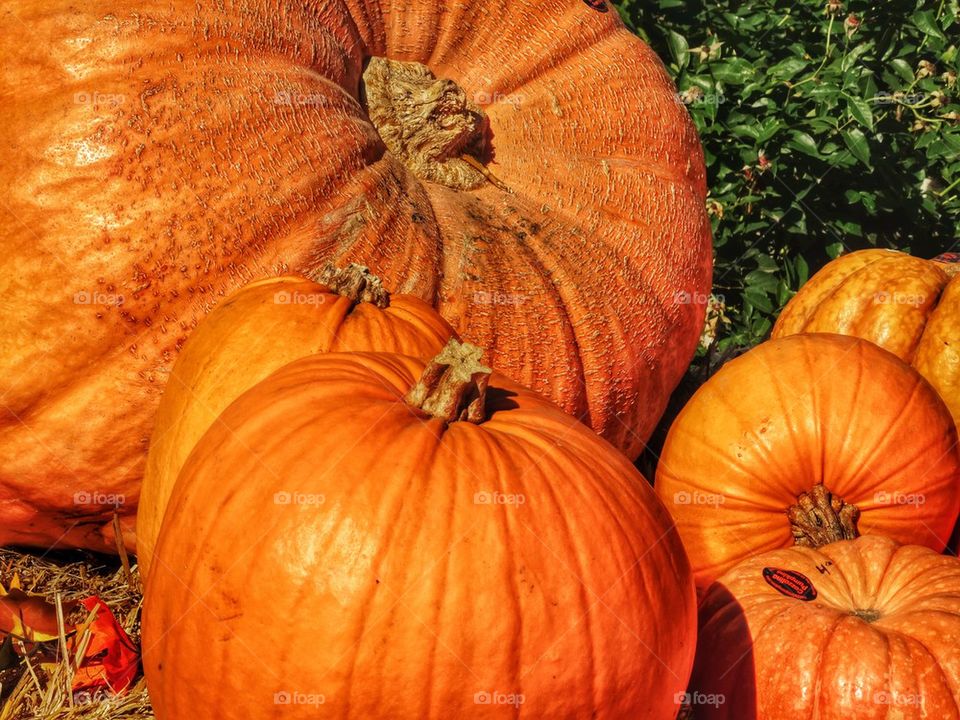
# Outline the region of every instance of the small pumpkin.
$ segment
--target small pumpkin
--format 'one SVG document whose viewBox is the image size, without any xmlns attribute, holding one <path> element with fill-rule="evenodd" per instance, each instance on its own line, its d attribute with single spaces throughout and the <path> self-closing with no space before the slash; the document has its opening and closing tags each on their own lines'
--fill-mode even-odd
<svg viewBox="0 0 960 720">
<path fill-rule="evenodd" d="M 598 13 L 580 0 L 291 0 L 204 2 L 193 0 L 11 0 L 3 5 L 13 23 L 1 40 L 0 97 L 11 98 L 0 115 L 0 183 L 9 220 L 0 241 L 4 309 L 0 320 L 0 542 L 113 549 L 112 509 L 74 503 L 77 492 L 126 495 L 120 516 L 133 516 L 154 415 L 177 353 L 200 320 L 229 294 L 257 277 L 316 273 L 326 262 L 366 264 L 394 291 L 418 296 L 436 308 L 464 338 L 485 346 L 502 372 L 546 395 L 635 458 L 695 351 L 711 277 L 710 223 L 705 210 L 706 174 L 698 135 L 660 58 L 612 12 Z"/>
<path fill-rule="evenodd" d="M 539 395 L 481 366 L 479 349 L 453 341 L 431 362 L 390 354 L 329 352 L 285 365 L 235 400 L 201 438 L 183 468 L 166 513 L 144 604 L 144 669 L 158 720 L 199 717 L 256 720 L 277 717 L 276 697 L 286 703 L 284 718 L 338 717 L 347 720 L 409 720 L 518 715 L 547 720 L 620 719 L 673 720 L 677 696 L 686 686 L 695 646 L 695 594 L 688 564 L 668 513 L 630 462 L 582 424 Z"/>
<path fill-rule="evenodd" d="M 777 338 L 805 332 L 829 332 L 856 336 L 872 341 L 914 366 L 936 389 L 949 407 L 955 420 L 960 420 L 960 279 L 957 275 L 960 270 L 956 254 L 945 254 L 931 261 L 893 250 L 871 249 L 846 254 L 829 263 L 806 283 L 784 308 L 773 329 L 772 337 Z"/>
<path fill-rule="evenodd" d="M 943 402 L 919 374 L 890 353 L 869 342 L 842 335 L 809 334 L 768 341 L 726 364 L 697 391 L 670 428 L 657 469 L 656 492 L 671 510 L 689 554 L 699 588 L 704 587 L 748 556 L 797 544 L 815 546 L 865 533 L 885 534 L 900 541 L 943 550 L 960 511 L 960 457 L 955 426 Z"/>
<path fill-rule="evenodd" d="M 319 283 L 295 275 L 256 281 L 236 292 L 211 312 L 192 334 L 175 363 L 158 410 L 139 503 L 137 519 L 137 553 L 143 577 L 149 578 L 150 563 L 164 512 L 177 476 L 192 447 L 230 402 L 279 367 L 304 356 L 322 352 L 374 350 L 424 357 L 433 357 L 455 332 L 431 307 L 415 296 L 391 295 L 366 267 L 352 264 L 341 270 L 329 264 L 318 276 Z"/>
<path fill-rule="evenodd" d="M 885 718 L 957 720 L 960 703 L 960 561 L 921 546 L 901 545 L 884 536 L 870 535 L 817 548 L 798 547 L 776 550 L 747 559 L 716 581 L 701 601 L 697 657 L 689 696 L 695 701 L 696 720 L 869 720 Z"/>
</svg>

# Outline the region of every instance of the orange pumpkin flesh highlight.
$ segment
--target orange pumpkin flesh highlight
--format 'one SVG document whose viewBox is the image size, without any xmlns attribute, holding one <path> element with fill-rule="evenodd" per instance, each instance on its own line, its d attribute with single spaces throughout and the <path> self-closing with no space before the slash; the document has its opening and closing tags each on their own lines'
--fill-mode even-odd
<svg viewBox="0 0 960 720">
<path fill-rule="evenodd" d="M 798 547 L 773 551 L 747 559 L 710 586 L 701 604 L 698 649 L 691 689 L 697 720 L 879 720 L 887 718 L 957 720 L 960 701 L 960 560 L 917 546 L 901 545 L 883 536 L 865 536 L 815 549 Z M 794 582 L 767 582 L 774 571 L 797 573 L 817 594 L 811 601 L 793 597 Z"/>
<path fill-rule="evenodd" d="M 195 329 L 175 364 L 159 407 L 137 515 L 137 553 L 142 575 L 147 579 L 165 508 L 184 461 L 205 431 L 235 398 L 280 367 L 292 361 L 316 353 L 361 350 L 380 350 L 428 358 L 439 352 L 454 331 L 432 308 L 416 297 L 386 294 L 377 278 L 358 265 L 322 273 L 323 285 L 304 278 L 288 276 L 254 282 L 227 298 Z"/>
<path fill-rule="evenodd" d="M 852 520 L 861 534 L 884 534 L 903 542 L 943 550 L 960 510 L 960 456 L 955 428 L 946 407 L 923 378 L 893 355 L 864 340 L 838 335 L 810 334 L 769 341 L 727 364 L 696 393 L 671 426 L 657 470 L 656 492 L 672 511 L 701 589 L 748 556 L 795 544 L 795 532 L 809 539 L 824 530 L 818 517 L 846 515 L 846 521 L 837 525 L 837 538 L 849 537 Z M 807 504 L 805 534 L 791 526 L 790 507 Z M 821 483 L 826 491 L 818 511 L 810 507 Z M 844 504 L 855 507 L 855 514 L 841 508 Z"/>
<path fill-rule="evenodd" d="M 144 605 L 145 674 L 159 720 L 201 717 L 252 720 L 277 716 L 276 693 L 323 696 L 323 705 L 291 704 L 283 709 L 284 718 L 333 717 L 359 720 L 523 716 L 552 720 L 584 718 L 672 720 L 689 674 L 695 640 L 695 594 L 685 555 L 667 512 L 631 464 L 613 448 L 544 398 L 494 373 L 485 388 L 477 353 L 457 372 L 399 355 L 361 353 L 317 355 L 286 365 L 237 399 L 200 440 L 182 471 L 165 518 Z M 424 375 L 430 396 L 459 397 L 457 404 L 412 397 L 426 412 L 404 401 Z M 510 696 L 523 702 L 511 708 L 501 703 Z M 452 378 L 463 385 L 440 391 Z M 485 704 L 483 692 L 502 699 Z"/>
<path fill-rule="evenodd" d="M 215 6 L 192 2 L 14 1 L 10 28 L 0 39 L 0 94 L 18 99 L 3 112 L 0 169 L 8 214 L 0 273 L 17 280 L 4 290 L 10 308 L 0 327 L 0 393 L 5 398 L 0 430 L 0 542 L 113 548 L 109 508 L 74 505 L 75 492 L 123 493 L 125 518 L 132 516 L 158 401 L 179 349 L 200 319 L 234 290 L 263 275 L 311 274 L 328 261 L 366 264 L 396 292 L 416 295 L 437 308 L 461 335 L 490 349 L 492 363 L 516 380 L 542 392 L 635 457 L 691 358 L 701 326 L 711 267 L 704 167 L 698 137 L 659 58 L 612 13 L 598 13 L 579 0 L 290 2 L 273 0 Z M 438 79 L 450 79 L 486 117 L 482 148 L 467 148 L 496 179 L 464 191 L 421 179 L 386 148 L 364 105 L 362 74 L 375 56 L 425 64 Z"/>
<path fill-rule="evenodd" d="M 789 303 L 779 317 L 771 335 L 775 338 L 801 333 L 828 332 L 857 336 L 874 342 L 914 366 L 940 394 L 956 420 L 960 419 L 960 280 L 957 276 L 958 265 L 954 262 L 929 261 L 892 250 L 872 249 L 850 253 L 837 258 L 812 277 Z"/>
</svg>

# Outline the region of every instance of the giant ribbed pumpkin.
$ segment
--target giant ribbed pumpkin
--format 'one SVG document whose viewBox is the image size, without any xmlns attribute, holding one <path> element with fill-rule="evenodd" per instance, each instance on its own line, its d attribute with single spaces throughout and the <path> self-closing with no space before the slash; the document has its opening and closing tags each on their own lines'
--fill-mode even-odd
<svg viewBox="0 0 960 720">
<path fill-rule="evenodd" d="M 960 456 L 954 424 L 945 405 L 921 375 L 890 353 L 865 340 L 840 335 L 809 334 L 766 342 L 727 364 L 695 393 L 670 429 L 657 469 L 656 490 L 673 514 L 691 560 L 698 586 L 704 587 L 746 557 L 795 544 L 815 546 L 868 533 L 885 534 L 900 541 L 943 550 L 960 511 Z"/>
<path fill-rule="evenodd" d="M 353 265 L 339 270 L 329 265 L 319 276 L 322 285 L 300 277 L 288 276 L 255 282 L 234 293 L 209 314 L 190 337 L 173 368 L 158 410 L 137 512 L 137 553 L 142 575 L 147 578 L 156 538 L 169 496 L 185 459 L 202 434 L 232 400 L 280 367 L 296 359 L 320 352 L 365 350 L 391 352 L 429 358 L 441 350 L 454 331 L 428 304 L 415 297 L 387 293 L 378 279 L 361 266 Z"/>
<path fill-rule="evenodd" d="M 956 256 L 946 256 L 930 261 L 892 250 L 872 249 L 850 253 L 837 258 L 812 277 L 786 306 L 775 324 L 772 335 L 776 338 L 807 332 L 827 332 L 858 336 L 876 343 L 914 366 L 938 391 L 950 409 L 955 420 L 960 420 L 960 269 Z"/>
<path fill-rule="evenodd" d="M 902 545 L 882 536 L 866 536 L 817 549 L 798 547 L 773 551 L 745 560 L 711 586 L 701 603 L 698 649 L 690 696 L 699 720 L 958 720 L 960 712 L 960 559 L 940 555 L 925 547 Z"/>
<path fill-rule="evenodd" d="M 661 62 L 601 0 L 403 0 L 227 0 L 215 4 L 188 0 L 14 0 L 4 6 L 0 186 L 4 187 L 0 346 L 0 542 L 112 547 L 99 509 L 72 503 L 75 492 L 123 493 L 131 499 L 120 511 L 131 515 L 158 401 L 178 350 L 199 319 L 232 290 L 264 275 L 311 274 L 328 261 L 368 265 L 392 291 L 417 295 L 437 308 L 464 337 L 487 347 L 502 372 L 550 397 L 631 456 L 637 455 L 691 357 L 701 327 L 711 265 L 702 154 L 696 133 Z"/>
<path fill-rule="evenodd" d="M 524 717 L 546 720 L 673 720 L 692 663 L 695 640 L 695 593 L 687 559 L 667 511 L 626 457 L 552 403 L 480 365 L 478 348 L 452 342 L 432 362 L 375 353 L 324 353 L 287 364 L 235 400 L 201 438 L 182 470 L 163 523 L 144 603 L 144 669 L 158 720 L 304 718 L 375 720 Z"/>
</svg>

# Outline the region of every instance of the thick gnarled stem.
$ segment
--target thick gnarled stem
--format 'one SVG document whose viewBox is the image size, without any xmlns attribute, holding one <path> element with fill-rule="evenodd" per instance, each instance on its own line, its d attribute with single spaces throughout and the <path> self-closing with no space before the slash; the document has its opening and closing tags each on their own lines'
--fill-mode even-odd
<svg viewBox="0 0 960 720">
<path fill-rule="evenodd" d="M 385 308 L 389 306 L 390 298 L 388 291 L 383 288 L 381 281 L 376 275 L 372 274 L 366 266 L 353 263 L 342 269 L 338 268 L 332 263 L 327 263 L 316 275 L 313 279 L 317 282 L 326 286 L 332 291 L 351 300 L 355 303 L 366 302 L 373 304 L 380 308 Z"/>
<path fill-rule="evenodd" d="M 480 107 L 469 100 L 463 90 L 453 80 L 436 78 L 426 66 L 416 62 L 390 60 L 382 57 L 371 57 L 363 74 L 363 89 L 367 113 L 387 148 L 417 177 L 455 189 L 468 190 L 482 186 L 488 178 L 482 165 L 462 159 L 480 152 L 487 121 Z"/>
<path fill-rule="evenodd" d="M 477 424 L 486 420 L 485 401 L 491 369 L 481 364 L 482 350 L 475 346 L 451 338 L 447 345 L 426 367 L 419 381 L 406 395 L 405 400 L 409 405 L 448 423 L 462 420 Z"/>
<path fill-rule="evenodd" d="M 860 514 L 859 509 L 854 505 L 847 503 L 841 498 L 832 494 L 822 483 L 816 485 L 808 492 L 800 493 L 796 504 L 789 507 L 787 513 L 796 545 L 817 548 L 843 539 L 853 539 L 859 536 L 857 525 Z"/>
</svg>

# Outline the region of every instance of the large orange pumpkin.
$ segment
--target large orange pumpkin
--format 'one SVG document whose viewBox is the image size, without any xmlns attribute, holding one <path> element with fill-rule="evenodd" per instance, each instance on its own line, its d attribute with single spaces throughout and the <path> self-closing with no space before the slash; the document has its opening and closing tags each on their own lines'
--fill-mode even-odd
<svg viewBox="0 0 960 720">
<path fill-rule="evenodd" d="M 919 546 L 901 545 L 883 536 L 866 536 L 817 549 L 798 547 L 769 552 L 744 561 L 712 585 L 701 603 L 698 650 L 690 695 L 697 720 L 920 720 L 956 720 L 960 714 L 960 561 Z"/>
<path fill-rule="evenodd" d="M 960 511 L 960 456 L 954 424 L 942 400 L 916 371 L 870 342 L 842 335 L 810 334 L 766 342 L 729 363 L 699 389 L 671 426 L 657 469 L 656 491 L 672 512 L 691 559 L 698 585 L 701 589 L 748 556 L 796 544 L 814 546 L 864 533 L 886 534 L 900 541 L 943 550 Z"/>
<path fill-rule="evenodd" d="M 201 317 L 233 290 L 264 275 L 311 274 L 328 261 L 368 265 L 392 291 L 416 295 L 435 306 L 464 337 L 488 347 L 497 367 L 584 420 L 628 455 L 636 457 L 692 355 L 700 331 L 711 264 L 702 154 L 696 132 L 656 54 L 624 27 L 616 14 L 578 0 L 330 0 L 326 2 L 135 0 L 14 0 L 5 7 L 0 94 L 5 100 L 0 170 L 6 220 L 0 262 L 5 310 L 0 321 L 0 542 L 113 547 L 101 513 L 71 502 L 76 491 L 137 495 L 156 406 L 178 350 Z"/>
<path fill-rule="evenodd" d="M 314 353 L 362 350 L 391 352 L 429 358 L 441 350 L 454 331 L 428 304 L 413 296 L 390 295 L 366 268 L 354 265 L 338 270 L 330 266 L 320 276 L 321 285 L 300 277 L 288 276 L 254 282 L 233 294 L 213 310 L 191 335 L 175 363 L 158 410 L 137 512 L 137 553 L 142 575 L 148 578 L 150 562 L 167 502 L 186 457 L 205 431 L 230 402 L 278 368 L 294 360 Z"/>
<path fill-rule="evenodd" d="M 668 513 L 627 458 L 552 403 L 480 365 L 478 348 L 453 342 L 431 363 L 397 355 L 365 353 L 320 354 L 286 365 L 234 401 L 200 440 L 183 469 L 166 512 L 145 599 L 143 628 L 144 668 L 158 719 L 211 718 L 254 720 L 283 716 L 353 720 L 527 717 L 553 720 L 673 719 L 692 664 L 695 641 L 695 595 L 689 565 Z"/>
<path fill-rule="evenodd" d="M 960 269 L 955 257 L 930 261 L 892 250 L 874 249 L 854 252 L 837 258 L 812 277 L 786 306 L 776 322 L 772 334 L 774 338 L 806 332 L 830 332 L 857 336 L 874 342 L 914 366 L 938 391 L 950 409 L 955 420 L 960 420 Z"/>
</svg>

